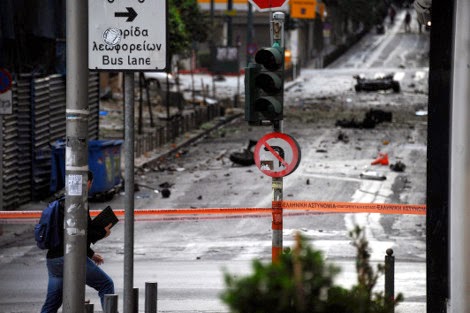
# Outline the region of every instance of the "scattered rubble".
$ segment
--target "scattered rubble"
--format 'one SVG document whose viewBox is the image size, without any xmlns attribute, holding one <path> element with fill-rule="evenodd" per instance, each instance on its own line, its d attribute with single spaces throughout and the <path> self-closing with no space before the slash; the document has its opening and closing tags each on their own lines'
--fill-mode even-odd
<svg viewBox="0 0 470 313">
<path fill-rule="evenodd" d="M 400 92 L 400 82 L 394 79 L 394 74 L 389 74 L 383 77 L 368 79 L 361 75 L 356 75 L 352 76 L 356 79 L 355 92 L 366 91 L 372 91 L 387 90 L 392 89 L 396 93 Z"/>
<path fill-rule="evenodd" d="M 364 179 L 377 180 L 386 180 L 386 176 L 383 174 L 375 171 L 371 171 L 367 170 L 369 171 L 365 171 L 360 174 L 360 177 Z"/>
<path fill-rule="evenodd" d="M 244 166 L 250 166 L 255 164 L 254 157 L 254 153 L 250 150 L 256 145 L 257 141 L 253 140 L 249 140 L 249 142 L 247 146 L 243 151 L 239 152 L 235 152 L 231 153 L 229 158 L 233 163 L 238 164 Z"/>
<path fill-rule="evenodd" d="M 370 109 L 365 115 L 364 119 L 362 121 L 358 121 L 354 118 L 350 119 L 345 119 L 337 120 L 335 126 L 346 128 L 374 129 L 377 124 L 384 122 L 392 122 L 392 112 L 385 111 L 377 109 Z"/>
<path fill-rule="evenodd" d="M 390 167 L 391 170 L 397 172 L 404 172 L 406 167 L 406 166 L 403 162 L 399 161 L 394 164 L 391 164 Z"/>
</svg>

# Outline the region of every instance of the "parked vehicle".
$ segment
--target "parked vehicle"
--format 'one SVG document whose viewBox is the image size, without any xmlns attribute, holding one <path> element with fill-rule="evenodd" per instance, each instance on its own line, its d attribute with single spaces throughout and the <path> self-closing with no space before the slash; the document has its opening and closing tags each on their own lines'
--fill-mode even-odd
<svg viewBox="0 0 470 313">
<path fill-rule="evenodd" d="M 366 78 L 361 75 L 353 75 L 357 82 L 355 86 L 355 92 L 366 91 L 370 91 L 387 90 L 391 89 L 396 93 L 400 92 L 400 85 L 399 81 L 395 80 L 392 73 L 385 76 L 378 78 L 374 78 L 370 79 Z"/>
</svg>

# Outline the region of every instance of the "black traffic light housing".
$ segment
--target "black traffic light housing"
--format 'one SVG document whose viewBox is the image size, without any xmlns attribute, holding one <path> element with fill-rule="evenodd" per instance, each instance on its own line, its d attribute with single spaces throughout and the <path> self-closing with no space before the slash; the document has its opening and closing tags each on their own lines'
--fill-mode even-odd
<svg viewBox="0 0 470 313">
<path fill-rule="evenodd" d="M 284 75 L 284 49 L 276 43 L 271 47 L 262 48 L 255 54 L 255 63 L 250 63 L 245 72 L 245 119 L 252 125 L 261 125 L 263 121 L 278 121 L 283 119 Z"/>
</svg>

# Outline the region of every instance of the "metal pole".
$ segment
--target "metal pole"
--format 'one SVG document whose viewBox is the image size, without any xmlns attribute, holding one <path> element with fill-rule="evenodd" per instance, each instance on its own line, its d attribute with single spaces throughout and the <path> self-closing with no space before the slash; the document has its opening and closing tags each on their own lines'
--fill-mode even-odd
<svg viewBox="0 0 470 313">
<path fill-rule="evenodd" d="M 470 200 L 470 177 L 468 173 L 470 169 L 470 148 L 468 142 L 470 134 L 470 110 L 469 106 L 470 98 L 470 71 L 468 65 L 470 61 L 470 50 L 468 44 L 470 37 L 468 30 L 470 26 L 470 21 L 467 17 L 470 13 L 470 1 L 456 0 L 455 5 L 453 54 L 452 89 L 451 145 L 450 192 L 450 241 L 450 312 L 457 313 L 470 312 L 470 273 L 467 262 L 470 258 L 470 230 L 468 226 L 470 222 L 470 211 L 468 207 Z"/>
<path fill-rule="evenodd" d="M 157 311 L 157 301 L 158 287 L 158 283 L 156 282 L 146 282 L 145 287 L 145 313 L 156 313 Z"/>
<path fill-rule="evenodd" d="M 94 311 L 94 304 L 89 303 L 85 303 L 85 312 L 88 313 L 93 313 Z"/>
<path fill-rule="evenodd" d="M 116 294 L 106 294 L 104 297 L 104 313 L 116 313 L 118 312 L 117 307 L 118 309 L 118 295 Z"/>
<path fill-rule="evenodd" d="M 272 189 L 273 193 L 272 216 L 272 261 L 277 262 L 282 254 L 283 244 L 283 209 L 281 204 L 280 204 L 283 199 L 283 177 L 272 178 Z M 282 47 L 284 47 L 284 21 L 285 15 L 281 12 L 273 12 L 270 24 L 271 44 L 278 43 Z M 283 132 L 282 121 L 273 121 L 273 132 Z"/>
<path fill-rule="evenodd" d="M 389 300 L 394 301 L 395 297 L 394 285 L 395 263 L 395 258 L 393 255 L 393 251 L 392 249 L 388 249 L 386 250 L 385 263 L 385 299 Z M 393 310 L 394 312 L 394 307 Z"/>
<path fill-rule="evenodd" d="M 88 154 L 88 67 L 87 32 L 82 26 L 88 24 L 87 2 L 83 1 L 67 0 L 66 5 L 66 38 L 67 42 L 66 53 L 67 76 L 66 83 L 66 136 L 65 167 L 66 171 L 65 184 L 66 191 L 65 206 L 64 239 L 64 252 L 63 313 L 84 313 L 87 236 L 87 224 L 88 192 L 87 188 Z"/>
<path fill-rule="evenodd" d="M 125 92 L 125 178 L 125 223 L 124 258 L 124 294 L 123 298 L 124 302 L 124 313 L 131 313 L 134 307 L 133 302 L 133 266 L 134 261 L 133 257 L 134 253 L 134 130 L 134 72 L 127 72 L 124 74 Z"/>
<path fill-rule="evenodd" d="M 232 23 L 233 25 L 232 18 L 233 0 L 228 0 L 227 3 L 227 9 L 228 13 L 227 18 L 227 46 L 230 47 L 232 46 L 233 42 L 233 28 Z"/>
<path fill-rule="evenodd" d="M 142 72 L 140 72 L 139 75 L 139 104 L 138 127 L 138 134 L 141 135 L 143 134 L 143 89 L 144 77 Z"/>
<path fill-rule="evenodd" d="M 272 262 L 277 262 L 282 254 L 283 242 L 283 212 L 282 205 L 280 204 L 283 199 L 283 178 L 281 177 L 279 178 L 272 178 L 273 203 L 272 204 Z"/>
<path fill-rule="evenodd" d="M 247 23 L 247 37 L 246 44 L 247 50 L 246 48 L 247 56 L 247 63 L 246 61 L 247 66 L 252 60 L 252 55 L 248 52 L 250 52 L 248 48 L 252 49 L 251 48 L 253 39 L 253 7 L 250 1 L 249 3 L 248 1 Z"/>
<path fill-rule="evenodd" d="M 4 210 L 3 203 L 3 183 L 4 185 L 3 178 L 3 136 L 4 138 L 3 129 L 3 115 L 0 115 L 0 163 L 0 210 Z M 2 226 L 0 226 L 0 235 L 2 230 Z"/>
<path fill-rule="evenodd" d="M 134 306 L 133 313 L 138 313 L 139 311 L 139 288 L 134 288 L 133 291 L 134 291 L 133 295 L 134 299 Z"/>
</svg>

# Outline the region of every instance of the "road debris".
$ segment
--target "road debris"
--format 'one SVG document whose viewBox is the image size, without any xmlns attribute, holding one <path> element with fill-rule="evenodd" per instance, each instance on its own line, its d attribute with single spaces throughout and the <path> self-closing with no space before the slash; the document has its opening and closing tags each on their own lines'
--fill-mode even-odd
<svg viewBox="0 0 470 313">
<path fill-rule="evenodd" d="M 365 91 L 372 91 L 387 90 L 392 89 L 396 93 L 400 92 L 400 82 L 394 79 L 394 74 L 389 74 L 382 77 L 374 78 L 369 79 L 364 77 L 363 75 L 354 75 L 353 78 L 355 78 L 357 83 L 354 87 L 356 92 Z"/>
<path fill-rule="evenodd" d="M 171 191 L 167 188 L 163 188 L 161 191 L 162 197 L 165 198 L 169 198 L 171 194 Z"/>
<path fill-rule="evenodd" d="M 342 119 L 336 121 L 335 126 L 346 128 L 350 128 L 369 129 L 375 128 L 376 125 L 383 122 L 392 122 L 392 112 L 390 112 L 378 109 L 371 109 L 366 112 L 364 119 L 362 121 L 358 121 L 354 118 L 350 119 Z"/>
<path fill-rule="evenodd" d="M 342 132 L 340 132 L 337 138 L 338 138 L 338 140 L 345 143 L 349 143 L 349 139 L 348 135 Z"/>
<path fill-rule="evenodd" d="M 391 170 L 397 172 L 404 172 L 406 167 L 406 166 L 403 162 L 399 161 L 394 164 L 391 164 L 390 167 Z"/>
<path fill-rule="evenodd" d="M 238 164 L 244 166 L 250 166 L 255 164 L 254 157 L 254 153 L 250 150 L 256 145 L 257 141 L 253 140 L 249 140 L 249 142 L 247 146 L 243 151 L 239 152 L 240 151 L 231 153 L 229 158 L 233 163 Z"/>
<path fill-rule="evenodd" d="M 386 180 L 386 176 L 384 174 L 374 171 L 370 171 L 368 170 L 361 173 L 360 176 L 362 179 L 377 180 Z"/>
<path fill-rule="evenodd" d="M 388 153 L 379 153 L 378 157 L 373 161 L 372 160 L 371 165 L 389 165 Z"/>
</svg>

